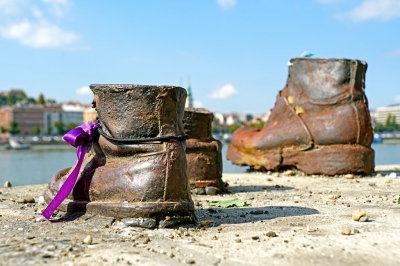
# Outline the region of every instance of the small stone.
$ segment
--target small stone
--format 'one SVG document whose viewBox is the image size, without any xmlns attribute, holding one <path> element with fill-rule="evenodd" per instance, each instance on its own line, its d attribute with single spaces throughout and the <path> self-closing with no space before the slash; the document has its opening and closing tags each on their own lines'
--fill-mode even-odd
<svg viewBox="0 0 400 266">
<path fill-rule="evenodd" d="M 234 241 L 238 243 L 241 243 L 242 242 L 241 239 L 235 239 Z"/>
<path fill-rule="evenodd" d="M 215 235 L 214 237 L 213 235 L 212 240 L 217 240 L 218 239 Z"/>
<path fill-rule="evenodd" d="M 396 178 L 397 176 L 398 175 L 394 172 L 390 173 L 388 177 L 391 178 Z"/>
<path fill-rule="evenodd" d="M 212 221 L 208 220 L 202 220 L 200 223 L 200 225 L 204 227 L 209 225 L 213 222 Z"/>
<path fill-rule="evenodd" d="M 32 197 L 27 197 L 29 198 L 24 198 L 24 203 L 35 203 L 35 199 Z"/>
<path fill-rule="evenodd" d="M 379 173 L 375 176 L 379 178 L 383 176 L 381 173 Z"/>
<path fill-rule="evenodd" d="M 192 194 L 199 195 L 205 195 L 206 193 L 205 189 L 203 188 L 193 188 L 195 189 L 191 190 Z"/>
<path fill-rule="evenodd" d="M 293 176 L 295 174 L 294 171 L 290 170 L 286 170 L 288 171 L 284 172 L 284 175 L 287 176 Z"/>
<path fill-rule="evenodd" d="M 368 222 L 369 218 L 368 216 L 362 216 L 361 218 L 360 216 L 359 222 Z"/>
<path fill-rule="evenodd" d="M 215 195 L 217 193 L 218 189 L 218 188 L 210 186 L 209 186 L 205 188 L 205 191 L 207 195 Z"/>
<path fill-rule="evenodd" d="M 355 221 L 359 221 L 361 217 L 366 216 L 366 211 L 364 210 L 356 209 L 358 210 L 354 210 L 352 214 L 352 219 Z"/>
<path fill-rule="evenodd" d="M 143 241 L 143 244 L 146 244 L 150 242 L 151 241 L 150 238 L 146 237 Z"/>
<path fill-rule="evenodd" d="M 390 184 L 391 182 L 391 180 L 389 179 L 385 179 L 384 184 Z"/>
<path fill-rule="evenodd" d="M 345 229 L 347 230 L 344 230 L 340 233 L 343 235 L 351 235 L 351 230 L 349 229 Z"/>
<path fill-rule="evenodd" d="M 7 181 L 6 181 L 3 186 L 3 187 L 8 188 L 8 187 L 12 187 L 12 186 L 11 182 Z"/>
<path fill-rule="evenodd" d="M 266 236 L 269 237 L 277 237 L 276 233 L 272 231 L 270 231 L 266 233 Z"/>
<path fill-rule="evenodd" d="M 354 234 L 359 233 L 361 232 L 357 229 L 354 229 L 353 232 Z"/>
<path fill-rule="evenodd" d="M 43 196 L 39 196 L 38 201 L 38 203 L 44 203 L 45 201 L 44 197 Z"/>
<path fill-rule="evenodd" d="M 354 179 L 354 174 L 346 174 L 344 177 L 344 178 L 349 179 Z"/>
<path fill-rule="evenodd" d="M 281 175 L 277 172 L 276 172 L 272 174 L 274 177 L 279 177 Z"/>
<path fill-rule="evenodd" d="M 252 240 L 258 240 L 259 238 L 259 236 L 252 236 L 252 238 L 251 236 Z"/>
<path fill-rule="evenodd" d="M 91 245 L 93 241 L 93 239 L 91 235 L 88 235 L 88 237 L 87 235 L 83 241 L 84 244 Z"/>
<path fill-rule="evenodd" d="M 329 199 L 333 200 L 337 198 L 336 197 L 335 195 L 329 195 L 328 198 Z"/>
</svg>

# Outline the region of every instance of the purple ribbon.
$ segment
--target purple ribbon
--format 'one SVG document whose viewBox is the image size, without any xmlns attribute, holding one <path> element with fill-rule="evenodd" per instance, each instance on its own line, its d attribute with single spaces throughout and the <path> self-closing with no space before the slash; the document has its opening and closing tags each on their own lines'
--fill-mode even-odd
<svg viewBox="0 0 400 266">
<path fill-rule="evenodd" d="M 93 136 L 100 124 L 92 122 L 90 122 L 86 125 L 81 125 L 73 129 L 66 133 L 63 137 L 64 140 L 76 148 L 76 153 L 78 158 L 78 162 L 73 170 L 59 190 L 57 194 L 47 207 L 41 214 L 47 219 L 49 219 L 57 208 L 64 200 L 70 193 L 74 187 L 84 158 L 89 144 L 92 142 Z"/>
</svg>

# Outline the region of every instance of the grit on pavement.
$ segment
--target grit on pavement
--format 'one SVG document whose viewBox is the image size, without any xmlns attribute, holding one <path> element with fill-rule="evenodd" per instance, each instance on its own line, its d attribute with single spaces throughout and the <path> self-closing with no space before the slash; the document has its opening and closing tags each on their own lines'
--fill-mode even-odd
<svg viewBox="0 0 400 266">
<path fill-rule="evenodd" d="M 196 208 L 197 223 L 170 228 L 145 229 L 127 226 L 125 222 L 111 218 L 79 213 L 72 214 L 59 212 L 49 221 L 41 219 L 40 212 L 46 205 L 40 200 L 46 185 L 0 188 L 0 265 L 213 265 L 400 265 L 400 206 L 397 202 L 400 191 L 400 165 L 376 167 L 376 172 L 366 177 L 348 175 L 332 177 L 322 176 L 305 176 L 297 172 L 223 174 L 223 180 L 228 183 L 229 193 L 212 195 L 192 195 Z M 229 200 L 234 198 L 248 202 L 249 206 L 225 208 L 208 206 L 211 201 Z M 359 221 L 354 221 L 351 216 L 355 210 L 365 210 L 364 216 Z"/>
</svg>

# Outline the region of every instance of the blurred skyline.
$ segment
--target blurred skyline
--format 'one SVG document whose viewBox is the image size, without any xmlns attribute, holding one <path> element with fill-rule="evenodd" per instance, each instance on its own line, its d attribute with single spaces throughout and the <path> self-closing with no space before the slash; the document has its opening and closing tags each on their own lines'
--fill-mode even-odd
<svg viewBox="0 0 400 266">
<path fill-rule="evenodd" d="M 116 84 L 176 85 L 186 88 L 190 81 L 195 107 L 203 107 L 215 112 L 266 113 L 273 107 L 277 93 L 285 86 L 288 71 L 287 61 L 308 52 L 319 58 L 344 58 L 364 60 L 368 63 L 366 78 L 366 92 L 369 102 L 370 109 L 400 103 L 400 87 L 397 77 L 400 70 L 400 0 L 312 0 L 294 1 L 262 0 L 170 0 L 123 1 L 67 0 L 0 0 L 0 92 L 16 88 L 23 89 L 28 95 L 37 98 L 41 92 L 48 98 L 59 101 L 78 100 L 86 104 L 92 101 L 93 95 L 87 86 L 94 83 Z"/>
</svg>

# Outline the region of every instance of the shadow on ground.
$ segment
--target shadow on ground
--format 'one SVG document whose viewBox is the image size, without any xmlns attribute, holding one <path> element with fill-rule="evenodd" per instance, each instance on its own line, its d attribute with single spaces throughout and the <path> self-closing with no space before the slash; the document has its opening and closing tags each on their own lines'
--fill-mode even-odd
<svg viewBox="0 0 400 266">
<path fill-rule="evenodd" d="M 293 188 L 294 187 L 279 185 L 274 185 L 272 186 L 229 186 L 228 189 L 230 193 L 250 192 L 271 191 L 278 190 L 292 190 Z"/>
<path fill-rule="evenodd" d="M 196 210 L 195 213 L 199 221 L 206 220 L 211 220 L 210 228 L 222 224 L 237 224 L 269 220 L 282 217 L 302 216 L 318 214 L 320 213 L 315 209 L 303 207 L 285 206 L 268 206 L 266 207 L 252 208 L 248 207 L 234 208 L 211 208 L 199 210 Z"/>
</svg>

